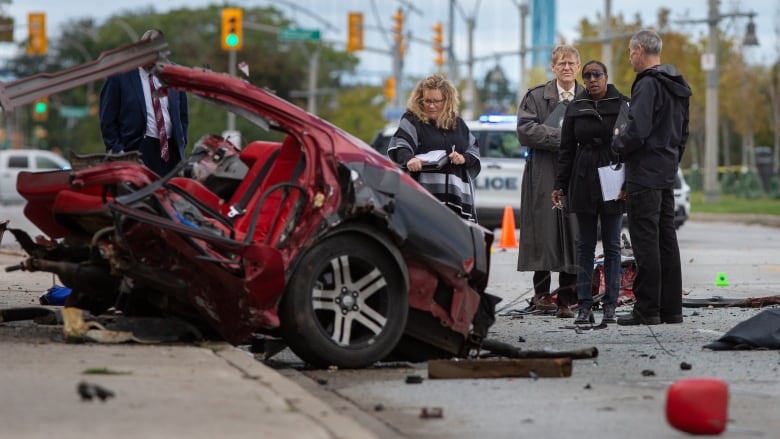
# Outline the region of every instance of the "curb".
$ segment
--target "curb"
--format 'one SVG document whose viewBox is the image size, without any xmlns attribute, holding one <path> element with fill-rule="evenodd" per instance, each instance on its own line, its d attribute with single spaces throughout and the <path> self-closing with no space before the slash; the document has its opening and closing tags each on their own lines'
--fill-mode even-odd
<svg viewBox="0 0 780 439">
<path fill-rule="evenodd" d="M 257 360 L 250 354 L 233 347 L 228 344 L 224 344 L 224 348 L 214 348 L 214 353 L 228 364 L 243 374 L 245 378 L 250 379 L 267 388 L 275 394 L 288 405 L 289 410 L 299 412 L 318 425 L 333 438 L 368 439 L 377 439 L 378 437 L 355 422 L 351 419 L 336 412 L 329 406 L 306 391 L 297 384 Z"/>
<path fill-rule="evenodd" d="M 689 221 L 710 222 L 740 223 L 750 225 L 760 225 L 770 227 L 780 227 L 780 216 L 776 215 L 760 214 L 731 214 L 709 213 L 691 213 Z"/>
</svg>

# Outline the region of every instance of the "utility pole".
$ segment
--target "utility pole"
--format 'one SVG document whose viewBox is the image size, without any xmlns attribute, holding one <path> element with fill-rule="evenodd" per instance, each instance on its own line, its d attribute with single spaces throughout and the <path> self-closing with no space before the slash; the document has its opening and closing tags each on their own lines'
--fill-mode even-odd
<svg viewBox="0 0 780 439">
<path fill-rule="evenodd" d="M 456 0 L 450 0 L 449 13 L 449 18 L 448 35 L 447 40 L 449 43 L 447 47 L 448 55 L 447 55 L 449 71 L 449 79 L 455 83 L 458 79 L 458 70 L 454 47 L 454 36 L 455 12 Z"/>
<path fill-rule="evenodd" d="M 526 22 L 529 11 L 527 1 L 518 2 L 515 0 L 515 4 L 519 11 L 520 33 L 519 66 L 519 75 L 516 101 L 518 106 L 519 106 L 527 88 L 526 55 L 527 51 L 526 34 Z"/>
<path fill-rule="evenodd" d="M 613 55 L 612 44 L 613 39 L 612 35 L 611 18 L 611 0 L 605 0 L 605 8 L 604 21 L 602 26 L 605 39 L 604 43 L 602 45 L 602 61 L 606 67 L 608 72 L 613 72 L 612 59 Z"/>
<path fill-rule="evenodd" d="M 467 81 L 466 87 L 464 93 L 464 100 L 466 105 L 463 114 L 464 119 L 469 120 L 474 119 L 476 94 L 474 78 L 474 61 L 473 46 L 475 23 L 474 16 L 467 18 L 468 34 L 468 47 L 467 58 L 468 62 Z"/>
<path fill-rule="evenodd" d="M 719 14 L 719 0 L 708 0 L 709 7 L 708 18 L 697 20 L 681 20 L 677 23 L 706 23 L 709 27 L 709 34 L 706 54 L 702 58 L 702 68 L 706 71 L 705 138 L 704 172 L 703 186 L 705 203 L 717 203 L 719 199 L 719 191 L 717 167 L 718 161 L 718 88 L 719 80 L 718 57 L 718 24 L 722 18 L 750 17 L 743 45 L 748 46 L 759 45 L 755 34 L 755 26 L 752 20 L 756 13 L 733 12 L 728 14 Z"/>
</svg>

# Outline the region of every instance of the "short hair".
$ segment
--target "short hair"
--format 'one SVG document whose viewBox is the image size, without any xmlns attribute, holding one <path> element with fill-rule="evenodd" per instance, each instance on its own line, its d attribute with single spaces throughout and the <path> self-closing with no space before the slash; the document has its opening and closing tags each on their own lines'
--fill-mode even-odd
<svg viewBox="0 0 780 439">
<path fill-rule="evenodd" d="M 423 106 L 423 98 L 425 90 L 439 90 L 444 100 L 441 114 L 436 123 L 436 127 L 451 130 L 455 128 L 460 101 L 458 92 L 454 85 L 441 74 L 434 74 L 418 82 L 414 89 L 413 89 L 407 102 L 407 109 L 411 112 L 419 119 L 425 122 L 429 121 Z"/>
<path fill-rule="evenodd" d="M 660 56 L 662 49 L 662 40 L 660 36 L 656 31 L 649 29 L 642 29 L 632 36 L 629 43 L 629 47 L 633 50 L 638 46 L 641 46 L 646 54 Z"/>
<path fill-rule="evenodd" d="M 551 57 L 551 65 L 555 65 L 558 60 L 568 55 L 574 55 L 578 64 L 581 62 L 580 57 L 578 50 L 574 47 L 570 45 L 558 45 L 552 50 Z"/>
</svg>

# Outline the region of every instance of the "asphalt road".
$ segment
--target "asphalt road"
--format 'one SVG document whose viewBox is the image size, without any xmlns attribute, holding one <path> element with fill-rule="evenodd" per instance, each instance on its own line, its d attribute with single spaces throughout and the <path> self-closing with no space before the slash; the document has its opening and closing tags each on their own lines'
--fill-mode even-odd
<svg viewBox="0 0 780 439">
<path fill-rule="evenodd" d="M 498 308 L 501 312 L 490 336 L 526 350 L 567 350 L 596 346 L 599 352 L 597 359 L 575 360 L 572 377 L 453 380 L 428 380 L 426 363 L 379 364 L 366 370 L 310 370 L 286 349 L 267 363 L 327 404 L 338 414 L 355 421 L 381 438 L 510 438 L 527 437 L 564 438 L 597 435 L 601 438 L 680 438 L 689 436 L 671 427 L 665 419 L 666 393 L 672 382 L 695 377 L 711 377 L 727 383 L 729 391 L 727 438 L 776 437 L 780 422 L 776 415 L 780 394 L 780 355 L 778 351 L 716 352 L 701 348 L 760 311 L 752 308 L 686 308 L 684 324 L 647 327 L 611 327 L 597 330 L 575 331 L 569 321 L 547 316 L 522 316 L 517 313 L 531 296 L 530 273 L 517 273 L 514 268 L 518 250 L 494 251 L 489 291 L 503 298 Z M 715 221 L 693 220 L 679 230 L 686 298 L 721 296 L 729 298 L 761 297 L 780 294 L 780 259 L 777 252 L 780 228 Z M 42 292 L 55 280 L 50 277 L 37 277 L 34 284 L 25 278 L 24 289 L 15 290 L 12 282 L 0 305 L 31 303 L 32 290 Z M 725 273 L 730 286 L 715 287 L 717 274 Z M 409 374 L 423 377 L 422 384 L 406 384 Z M 420 417 L 423 412 L 441 411 L 442 417 Z M 36 334 L 19 334 L 23 338 L 35 342 Z M 13 246 L 12 239 L 6 235 L 2 247 Z M 50 340 L 51 333 L 37 334 L 39 340 Z M 683 370 L 683 362 L 692 366 Z"/>
<path fill-rule="evenodd" d="M 493 252 L 490 291 L 504 298 L 498 309 L 503 309 L 490 336 L 526 350 L 565 350 L 596 347 L 600 353 L 596 359 L 574 361 L 572 377 L 451 380 L 427 380 L 427 363 L 382 364 L 368 370 L 308 370 L 287 350 L 273 359 L 276 368 L 314 394 L 384 438 L 518 438 L 525 437 L 568 438 L 596 435 L 603 439 L 646 438 L 682 438 L 688 435 L 671 427 L 665 418 L 666 393 L 672 382 L 697 377 L 711 377 L 729 384 L 728 423 L 724 438 L 776 437 L 780 426 L 777 411 L 780 401 L 780 354 L 776 351 L 713 351 L 702 348 L 738 324 L 761 311 L 753 308 L 684 308 L 684 324 L 631 327 L 611 326 L 607 329 L 574 331 L 570 321 L 548 316 L 522 316 L 512 311 L 524 308 L 531 295 L 530 274 L 514 272 L 517 250 Z M 691 221 L 678 231 L 682 255 L 685 293 L 687 298 L 749 298 L 780 294 L 780 229 L 753 225 Z M 715 287 L 717 273 L 726 273 L 729 287 Z M 423 411 L 441 408 L 442 418 L 420 417 Z M 421 384 L 405 384 L 409 374 L 425 378 Z M 688 371 L 682 368 L 683 362 L 692 366 Z M 630 311 L 626 305 L 617 311 Z"/>
</svg>

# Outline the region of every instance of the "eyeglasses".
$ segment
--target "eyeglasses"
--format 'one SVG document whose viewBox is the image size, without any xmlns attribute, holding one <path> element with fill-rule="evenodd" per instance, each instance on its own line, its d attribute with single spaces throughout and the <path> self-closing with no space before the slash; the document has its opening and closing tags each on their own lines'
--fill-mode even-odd
<svg viewBox="0 0 780 439">
<path fill-rule="evenodd" d="M 604 72 L 596 70 L 594 71 L 586 72 L 582 74 L 582 78 L 585 80 L 589 80 L 592 78 L 597 79 L 601 78 L 604 74 Z"/>
<path fill-rule="evenodd" d="M 441 105 L 444 101 L 444 99 L 423 99 L 422 102 L 425 105 L 437 105 L 435 106 Z"/>
</svg>

